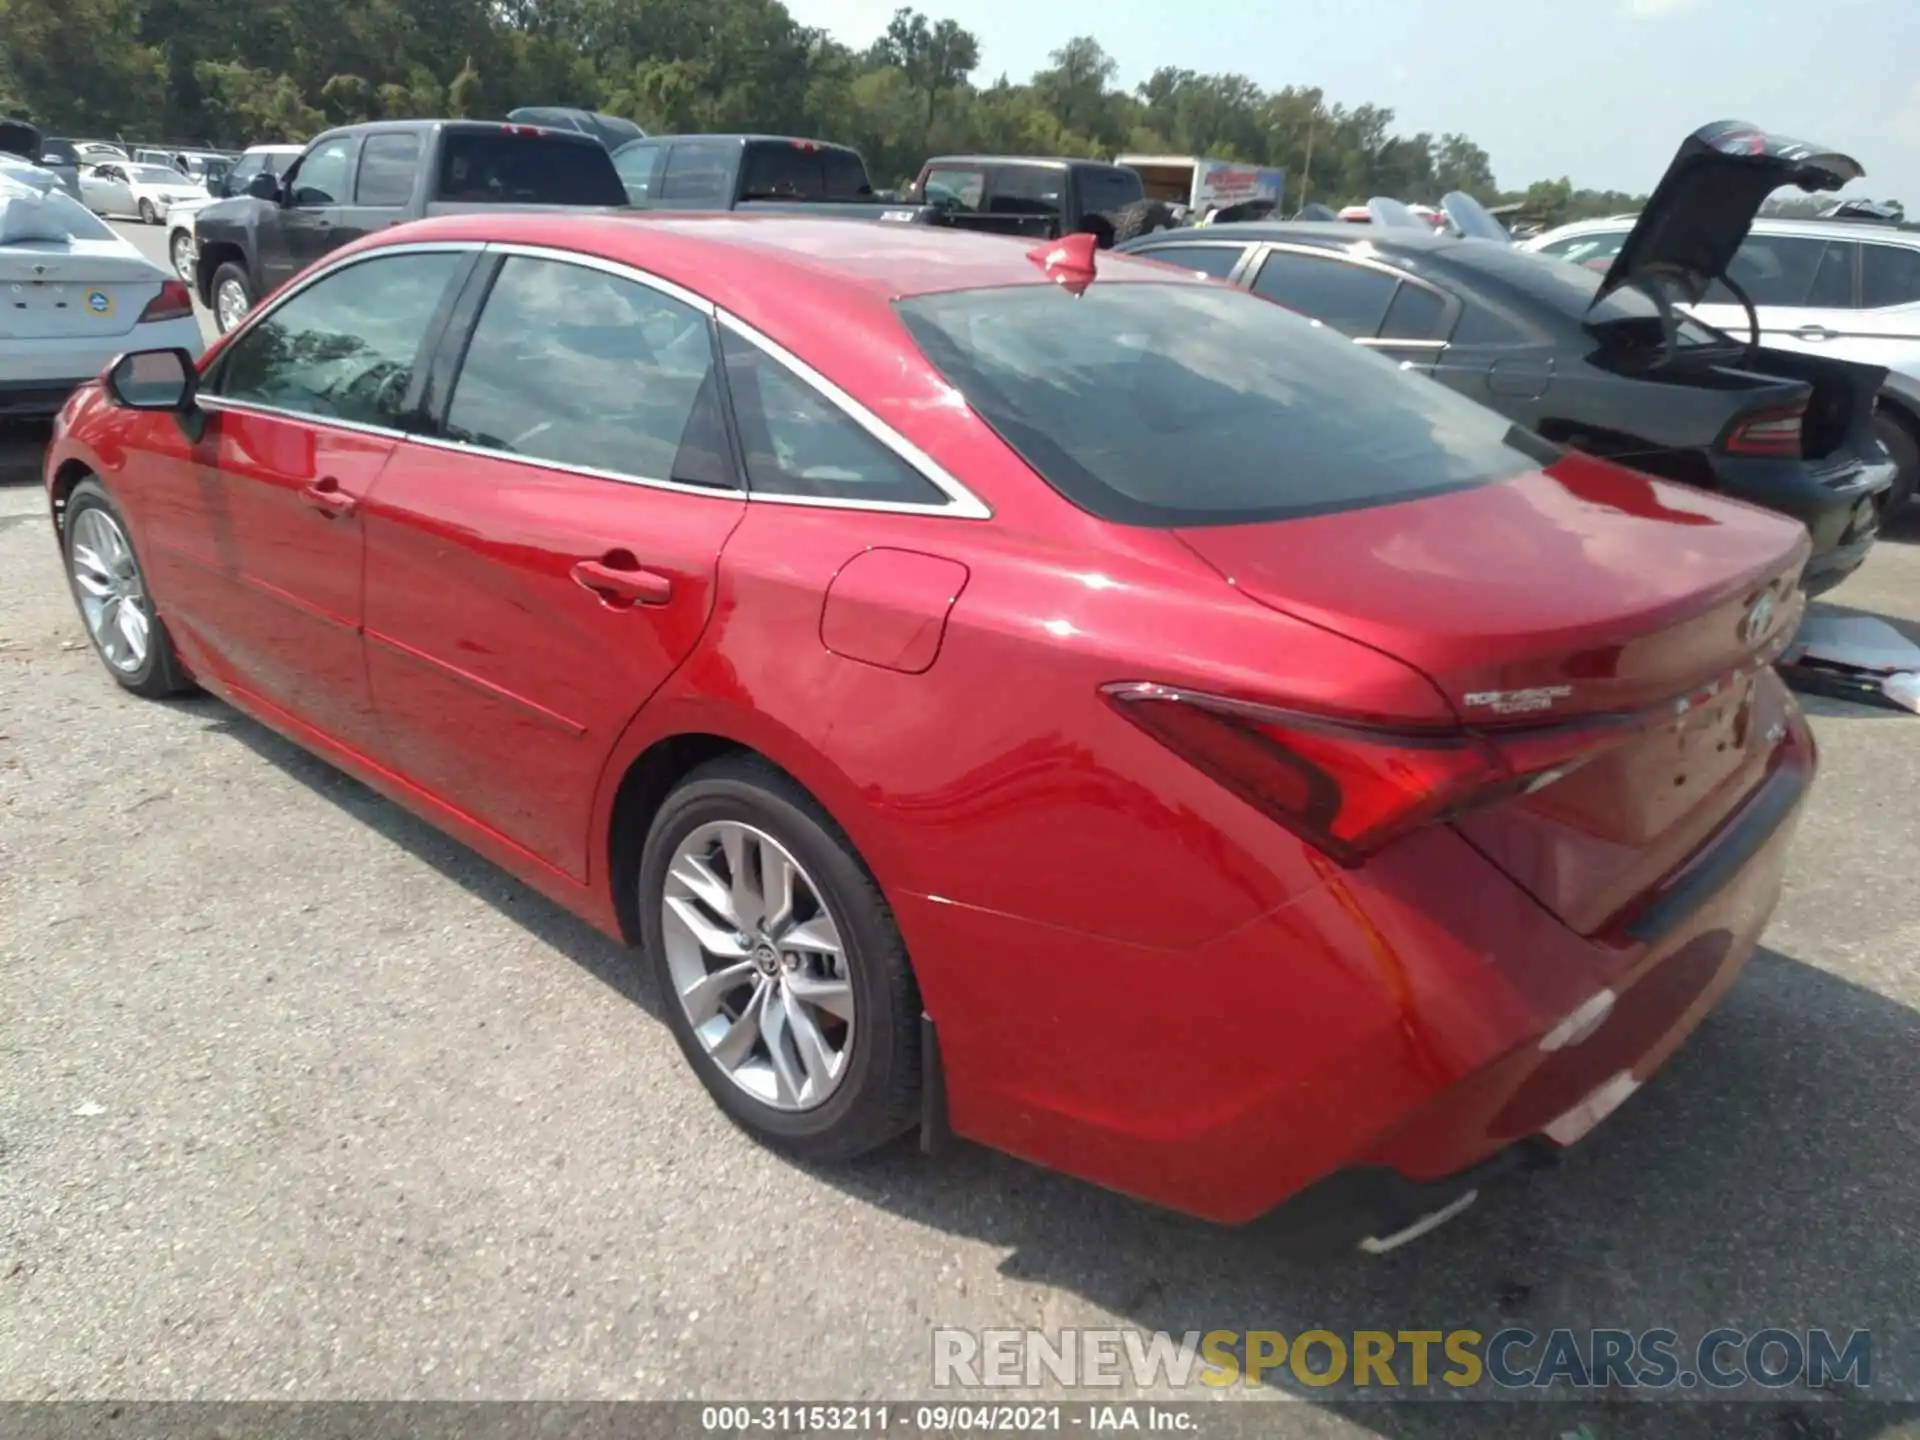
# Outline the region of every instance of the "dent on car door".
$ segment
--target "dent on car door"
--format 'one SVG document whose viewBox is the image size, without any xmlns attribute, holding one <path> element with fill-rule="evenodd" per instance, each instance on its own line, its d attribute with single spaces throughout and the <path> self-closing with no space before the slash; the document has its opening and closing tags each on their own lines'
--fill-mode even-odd
<svg viewBox="0 0 1920 1440">
<path fill-rule="evenodd" d="M 709 312 L 629 277 L 589 265 L 515 254 L 494 259 L 462 298 L 434 371 L 433 392 L 448 396 L 435 438 L 401 445 L 364 514 L 368 543 L 365 631 L 370 682 L 394 769 L 465 817 L 575 880 L 587 879 L 589 819 L 602 766 L 630 719 L 695 645 L 712 612 L 719 554 L 745 508 L 725 440 Z"/>
<path fill-rule="evenodd" d="M 412 398 L 418 359 L 446 288 L 472 259 L 466 251 L 440 250 L 369 258 L 330 271 L 269 307 L 224 350 L 204 381 L 207 430 L 188 456 L 150 488 L 165 508 L 156 533 L 170 560 L 160 599 L 171 615 L 175 608 L 222 682 L 355 750 L 367 753 L 376 744 L 361 649 L 363 534 L 358 514 L 393 450 Z"/>
</svg>

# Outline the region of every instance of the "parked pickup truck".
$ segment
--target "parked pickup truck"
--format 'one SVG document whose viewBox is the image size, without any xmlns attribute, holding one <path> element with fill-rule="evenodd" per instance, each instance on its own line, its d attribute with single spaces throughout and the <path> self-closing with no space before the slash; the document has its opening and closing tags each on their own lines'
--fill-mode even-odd
<svg viewBox="0 0 1920 1440">
<path fill-rule="evenodd" d="M 582 133 L 516 124 L 450 120 L 369 122 L 330 130 L 315 138 L 281 177 L 264 170 L 252 176 L 244 195 L 205 206 L 195 217 L 194 285 L 223 334 L 234 327 L 256 302 L 322 256 L 373 231 L 419 218 L 483 207 L 546 208 L 571 207 L 624 208 L 627 195 L 605 147 Z"/>
<path fill-rule="evenodd" d="M 644 209 L 797 211 L 906 223 L 928 223 L 933 212 L 915 205 L 879 200 L 859 151 L 840 145 L 804 138 L 741 134 L 701 134 L 647 137 L 624 144 L 612 156 L 630 205 Z"/>
<path fill-rule="evenodd" d="M 1091 232 L 1103 247 L 1159 227 L 1154 222 L 1166 209 L 1146 199 L 1140 174 L 1124 166 L 1085 159 L 960 155 L 928 160 L 908 190 L 908 198 L 937 212 L 934 223 L 1011 235 L 1052 239 L 1064 234 Z"/>
</svg>

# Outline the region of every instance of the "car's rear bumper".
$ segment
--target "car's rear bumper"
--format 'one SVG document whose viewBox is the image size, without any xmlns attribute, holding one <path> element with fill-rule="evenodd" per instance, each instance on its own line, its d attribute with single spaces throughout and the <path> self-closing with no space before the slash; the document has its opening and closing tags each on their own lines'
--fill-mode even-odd
<svg viewBox="0 0 1920 1440">
<path fill-rule="evenodd" d="M 1811 596 L 1833 588 L 1860 567 L 1878 535 L 1881 499 L 1897 479 L 1897 465 L 1874 443 L 1874 454 L 1840 452 L 1820 461 L 1721 458 L 1715 465 L 1725 493 L 1769 507 L 1800 520 L 1809 529 L 1813 550 L 1803 574 L 1803 586 Z"/>
<path fill-rule="evenodd" d="M 1672 878 L 1678 902 L 1645 927 L 1594 940 L 1574 934 L 1447 827 L 1430 827 L 1354 871 L 1328 865 L 1323 887 L 1194 952 L 1175 955 L 1070 935 L 945 902 L 902 895 L 899 913 L 939 1030 L 953 1132 L 1176 1209 L 1230 1224 L 1289 1214 L 1282 1204 L 1322 1183 L 1321 1201 L 1302 1202 L 1316 1225 L 1325 1194 L 1357 1194 L 1352 1239 L 1366 1238 L 1479 1184 L 1480 1168 L 1516 1146 L 1531 1154 L 1573 1143 L 1658 1069 L 1729 989 L 1754 950 L 1780 892 L 1788 849 L 1814 763 L 1811 736 L 1796 713 L 1773 772 L 1789 793 L 1764 787 Z M 938 1004 L 953 993 L 943 959 L 956 956 L 976 1003 Z"/>
</svg>

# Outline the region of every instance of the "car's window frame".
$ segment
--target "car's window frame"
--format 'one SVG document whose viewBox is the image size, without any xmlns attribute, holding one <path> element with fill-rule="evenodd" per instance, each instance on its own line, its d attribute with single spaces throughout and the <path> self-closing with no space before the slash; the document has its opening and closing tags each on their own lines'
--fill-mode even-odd
<svg viewBox="0 0 1920 1440">
<path fill-rule="evenodd" d="M 484 245 L 484 259 L 520 257 L 574 264 L 637 284 L 699 310 L 713 324 L 730 331 L 782 366 L 834 410 L 847 417 L 932 484 L 943 496 L 941 503 L 911 503 L 753 492 L 747 485 L 740 449 L 740 434 L 716 337 L 715 363 L 735 489 L 588 467 L 505 452 L 450 438 L 445 433 L 446 414 L 491 281 L 484 264 L 468 280 L 464 292 L 450 303 L 450 320 L 440 331 L 420 378 L 430 396 L 421 432 L 406 435 L 410 441 L 476 458 L 677 493 L 775 504 L 973 519 L 991 519 L 992 509 L 976 494 L 894 428 L 814 368 L 751 325 L 686 287 L 631 265 L 582 252 L 539 245 L 500 242 Z"/>
<path fill-rule="evenodd" d="M 279 420 L 398 440 L 422 438 L 420 431 L 292 410 L 243 398 L 232 398 L 218 393 L 230 357 L 239 350 L 246 336 L 289 304 L 328 279 L 356 267 L 400 256 L 443 253 L 467 257 L 465 265 L 454 270 L 416 350 L 412 377 L 400 408 L 402 418 L 412 414 L 419 425 L 420 400 L 451 312 L 486 247 L 475 241 L 429 241 L 383 247 L 335 261 L 302 277 L 246 316 L 203 372 L 196 393 L 195 405 L 214 414 L 235 411 Z"/>
<path fill-rule="evenodd" d="M 1387 261 L 1372 257 L 1354 255 L 1340 247 L 1297 242 L 1271 241 L 1255 246 L 1235 273 L 1235 286 L 1277 304 L 1282 302 L 1260 294 L 1253 286 L 1270 257 L 1276 253 L 1291 254 L 1372 271 L 1396 282 L 1372 334 L 1349 336 L 1350 342 L 1371 349 L 1416 352 L 1420 358 L 1433 358 L 1444 354 L 1451 344 L 1451 334 L 1465 308 L 1460 298 L 1446 288 Z M 1429 339 L 1385 338 L 1378 333 L 1390 314 L 1402 286 L 1408 285 L 1425 291 L 1442 301 L 1442 310 Z"/>
</svg>

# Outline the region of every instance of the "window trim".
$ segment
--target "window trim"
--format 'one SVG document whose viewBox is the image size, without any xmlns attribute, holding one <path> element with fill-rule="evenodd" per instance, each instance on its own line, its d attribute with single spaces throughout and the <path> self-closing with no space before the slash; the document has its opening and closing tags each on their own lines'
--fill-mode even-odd
<svg viewBox="0 0 1920 1440">
<path fill-rule="evenodd" d="M 424 253 L 477 253 L 505 258 L 511 256 L 573 264 L 635 283 L 689 306 L 763 352 L 942 492 L 941 504 L 779 495 L 751 491 L 737 461 L 738 435 L 729 397 L 725 408 L 729 447 L 736 452 L 734 487 L 707 486 L 519 456 L 446 438 L 319 416 L 203 393 L 197 401 L 210 410 L 233 410 L 379 436 L 451 452 L 596 479 L 687 494 L 830 509 L 930 515 L 973 520 L 991 519 L 993 509 L 937 462 L 832 381 L 754 327 L 683 286 L 633 266 L 585 252 L 516 242 L 423 241 L 382 246 L 336 258 L 297 280 L 253 312 L 227 337 L 205 374 L 209 379 L 249 331 L 308 289 L 341 270 L 387 256 Z M 484 303 L 466 324 L 462 342 L 470 340 Z M 448 403 L 459 378 L 456 370 L 448 387 Z M 724 369 L 716 353 L 715 363 L 724 390 Z M 430 417 L 436 426 L 444 422 L 441 415 Z"/>
<path fill-rule="evenodd" d="M 424 241 L 387 246 L 343 256 L 306 275 L 273 296 L 270 303 L 253 309 L 222 343 L 211 364 L 201 371 L 202 383 L 216 383 L 230 355 L 252 329 L 313 286 L 332 275 L 357 265 L 388 256 L 436 253 L 478 253 L 486 247 L 475 241 Z M 214 413 L 235 412 L 322 426 L 354 433 L 401 440 L 420 439 L 412 432 L 287 409 L 201 390 L 196 392 L 195 405 Z"/>
<path fill-rule="evenodd" d="M 1183 238 L 1160 245 L 1148 246 L 1121 253 L 1174 266 L 1191 274 L 1199 273 L 1174 261 L 1162 258 L 1162 252 L 1201 249 L 1238 249 L 1241 255 L 1236 263 L 1220 276 L 1206 275 L 1204 278 L 1251 291 L 1251 286 L 1240 284 L 1251 258 L 1256 255 L 1264 257 L 1267 247 L 1258 242 L 1209 238 L 1204 240 Z"/>
<path fill-rule="evenodd" d="M 1270 241 L 1253 247 L 1232 280 L 1236 287 L 1258 296 L 1253 284 L 1270 253 L 1277 252 L 1296 254 L 1371 270 L 1406 284 L 1412 284 L 1440 298 L 1443 309 L 1436 329 L 1441 336 L 1450 337 L 1464 310 L 1464 302 L 1445 288 L 1378 258 L 1350 254 L 1337 245 L 1316 245 L 1299 242 Z M 1372 348 L 1385 346 L 1418 347 L 1438 355 L 1451 346 L 1450 338 L 1428 340 L 1387 339 L 1372 335 L 1348 338 L 1356 344 Z M 1396 286 L 1378 323 L 1383 325 L 1398 292 Z M 1252 262 L 1257 251 L 1258 265 Z"/>
</svg>

